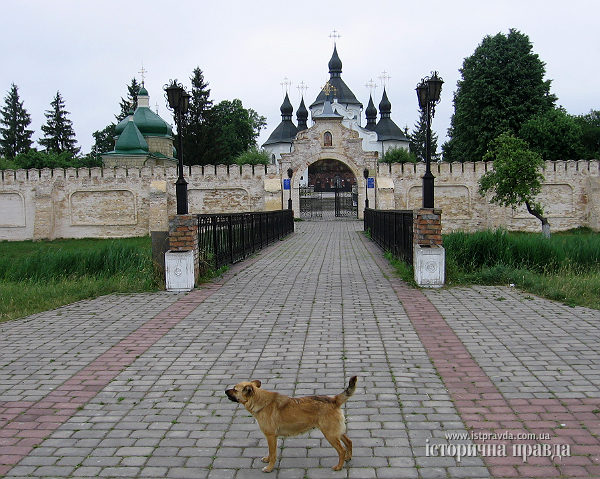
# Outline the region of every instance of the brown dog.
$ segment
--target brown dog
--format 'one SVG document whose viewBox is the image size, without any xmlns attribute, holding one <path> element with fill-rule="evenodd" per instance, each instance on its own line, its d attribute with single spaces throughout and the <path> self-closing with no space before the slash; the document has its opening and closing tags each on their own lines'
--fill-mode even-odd
<svg viewBox="0 0 600 479">
<path fill-rule="evenodd" d="M 344 416 L 341 407 L 356 390 L 357 377 L 353 376 L 349 382 L 349 386 L 341 393 L 333 397 L 325 396 L 312 396 L 293 398 L 274 392 L 261 389 L 261 382 L 257 380 L 242 382 L 224 392 L 231 401 L 241 403 L 254 416 L 267 439 L 269 454 L 261 460 L 269 464 L 263 468 L 263 472 L 272 472 L 276 459 L 277 436 L 294 436 L 308 431 L 315 428 L 319 428 L 325 437 L 336 450 L 339 456 L 338 464 L 332 468 L 337 471 L 341 469 L 345 461 L 351 460 L 352 454 L 352 441 L 347 437 Z"/>
</svg>

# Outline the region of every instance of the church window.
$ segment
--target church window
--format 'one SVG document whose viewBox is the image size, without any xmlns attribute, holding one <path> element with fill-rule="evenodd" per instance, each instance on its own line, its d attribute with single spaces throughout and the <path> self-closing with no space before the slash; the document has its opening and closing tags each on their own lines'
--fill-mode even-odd
<svg viewBox="0 0 600 479">
<path fill-rule="evenodd" d="M 332 134 L 328 131 L 324 133 L 324 146 L 328 147 L 332 146 Z"/>
</svg>

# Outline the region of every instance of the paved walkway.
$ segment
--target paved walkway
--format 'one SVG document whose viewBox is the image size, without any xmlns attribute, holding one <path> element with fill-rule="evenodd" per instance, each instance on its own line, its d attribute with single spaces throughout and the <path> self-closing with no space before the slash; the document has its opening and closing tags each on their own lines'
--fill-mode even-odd
<svg viewBox="0 0 600 479">
<path fill-rule="evenodd" d="M 13 478 L 120 477 L 159 478 L 379 478 L 600 477 L 600 312 L 545 301 L 510 288 L 482 287 L 420 292 L 395 279 L 380 250 L 361 235 L 359 222 L 303 222 L 294 235 L 234 268 L 221 280 L 184 295 L 166 293 L 106 296 L 0 325 L 0 476 Z M 360 376 L 356 394 L 345 404 L 349 435 L 354 442 L 354 458 L 342 471 L 332 472 L 336 453 L 318 432 L 279 441 L 279 461 L 269 477 L 260 471 L 267 444 L 248 412 L 226 399 L 223 389 L 248 378 L 261 379 L 264 388 L 295 395 L 334 394 L 342 390 L 350 376 Z M 502 440 L 481 440 L 483 433 L 502 435 Z M 536 434 L 535 440 L 516 437 L 522 433 Z"/>
</svg>

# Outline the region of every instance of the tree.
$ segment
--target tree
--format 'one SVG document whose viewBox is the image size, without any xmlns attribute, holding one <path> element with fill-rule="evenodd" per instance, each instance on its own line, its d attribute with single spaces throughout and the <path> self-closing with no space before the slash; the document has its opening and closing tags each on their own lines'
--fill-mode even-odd
<svg viewBox="0 0 600 479">
<path fill-rule="evenodd" d="M 234 160 L 234 164 L 244 165 L 242 164 L 259 165 L 259 164 L 268 165 L 270 162 L 270 156 L 268 152 L 264 149 L 260 149 L 255 145 L 246 151 L 238 155 Z"/>
<path fill-rule="evenodd" d="M 116 127 L 115 123 L 111 123 L 102 130 L 96 131 L 92 133 L 94 140 L 94 144 L 92 148 L 91 154 L 98 156 L 103 153 L 114 150 L 115 142 L 114 138 L 116 135 L 115 129 Z"/>
<path fill-rule="evenodd" d="M 540 192 L 544 176 L 540 170 L 543 166 L 543 160 L 540 154 L 531 150 L 525 141 L 509 133 L 503 133 L 490 143 L 490 147 L 483 159 L 493 162 L 493 170 L 485 173 L 479 180 L 479 193 L 484 196 L 488 191 L 492 191 L 493 195 L 490 201 L 497 204 L 514 208 L 524 203 L 529 213 L 541 220 L 543 236 L 550 237 L 550 227 L 547 218 L 543 216 L 543 209 L 540 203 L 534 200 Z"/>
<path fill-rule="evenodd" d="M 209 99 L 210 93 L 208 86 L 204 79 L 202 71 L 199 67 L 196 67 L 190 80 L 192 85 L 189 109 L 184 118 L 184 135 L 183 139 L 184 159 L 187 164 L 203 164 L 205 153 L 209 147 L 208 143 L 210 139 L 208 132 L 207 116 L 213 102 Z"/>
<path fill-rule="evenodd" d="M 120 106 L 121 112 L 116 116 L 117 122 L 119 122 L 128 116 L 130 111 L 134 111 L 137 107 L 137 99 L 139 92 L 141 88 L 141 84 L 137 82 L 135 76 L 127 87 L 127 98 L 121 98 Z"/>
<path fill-rule="evenodd" d="M 205 162 L 216 164 L 220 163 L 231 164 L 237 155 L 245 151 L 255 144 L 260 131 L 266 124 L 266 119 L 253 110 L 244 108 L 240 99 L 234 99 L 233 101 L 223 100 L 208 111 L 207 118 L 209 125 L 209 131 L 212 147 L 204 157 Z"/>
<path fill-rule="evenodd" d="M 512 28 L 507 35 L 500 33 L 494 36 L 486 36 L 472 55 L 466 58 L 460 71 L 462 78 L 458 83 L 454 98 L 455 109 L 448 132 L 450 139 L 443 145 L 444 159 L 448 161 L 481 161 L 489 142 L 504 132 L 518 133 L 524 123 L 533 115 L 545 112 L 553 108 L 556 98 L 550 91 L 550 80 L 544 80 L 545 65 L 532 50 L 532 44 L 527 36 Z"/>
<path fill-rule="evenodd" d="M 531 149 L 539 153 L 544 160 L 578 160 L 582 154 L 582 140 L 583 132 L 581 127 L 574 118 L 561 108 L 555 108 L 533 116 L 523 124 L 519 132 L 519 137 L 526 141 Z"/>
<path fill-rule="evenodd" d="M 427 126 L 427 113 L 421 109 L 419 120 L 415 125 L 412 134 L 407 135 L 410 143 L 410 152 L 420 161 L 426 161 L 426 148 Z M 431 134 L 431 156 L 432 160 L 437 161 L 440 156 L 437 152 L 437 142 L 438 138 L 436 133 L 432 131 Z"/>
<path fill-rule="evenodd" d="M 65 110 L 64 100 L 58 91 L 51 104 L 51 109 L 46 111 L 45 114 L 47 121 L 41 128 L 45 135 L 43 139 L 39 140 L 39 144 L 44 147 L 48 152 L 59 153 L 68 152 L 74 156 L 78 154 L 80 149 L 74 145 L 76 145 L 75 133 L 72 126 L 72 121 L 68 118 L 69 112 Z"/>
<path fill-rule="evenodd" d="M 591 110 L 588 114 L 575 117 L 575 120 L 582 130 L 582 137 L 581 141 L 582 145 L 582 154 L 585 159 L 600 159 L 600 110 Z"/>
<path fill-rule="evenodd" d="M 404 148 L 393 147 L 388 149 L 380 160 L 380 162 L 385 163 L 417 163 L 418 159 L 414 153 Z"/>
<path fill-rule="evenodd" d="M 31 148 L 32 142 L 31 138 L 33 131 L 26 128 L 31 124 L 31 119 L 19 97 L 18 91 L 18 87 L 13 83 L 5 99 L 5 106 L 0 109 L 0 124 L 4 126 L 0 128 L 0 153 L 10 160 L 14 159 L 18 154 L 26 152 Z"/>
</svg>

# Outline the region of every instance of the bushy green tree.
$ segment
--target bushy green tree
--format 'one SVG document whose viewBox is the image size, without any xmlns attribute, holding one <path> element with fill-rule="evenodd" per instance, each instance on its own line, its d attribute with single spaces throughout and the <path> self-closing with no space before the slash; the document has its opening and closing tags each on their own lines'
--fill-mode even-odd
<svg viewBox="0 0 600 479">
<path fill-rule="evenodd" d="M 255 144 L 260 131 L 266 124 L 266 119 L 258 114 L 252 109 L 245 109 L 240 99 L 235 99 L 232 101 L 224 100 L 210 109 L 206 119 L 210 123 L 209 131 L 212 148 L 207 153 L 204 159 L 213 164 L 221 163 L 226 164 L 231 164 L 237 155 L 245 151 Z"/>
<path fill-rule="evenodd" d="M 98 158 L 92 155 L 87 155 L 82 157 L 74 156 L 68 151 L 59 153 L 44 151 L 39 151 L 33 148 L 24 153 L 19 154 L 12 160 L 8 160 L 0 158 L 0 170 L 7 169 L 31 169 L 54 168 L 70 168 L 93 167 L 102 166 L 102 161 Z"/>
<path fill-rule="evenodd" d="M 426 149 L 427 127 L 427 121 L 426 112 L 422 110 L 419 110 L 420 116 L 411 133 L 407 135 L 410 143 L 410 152 L 416 156 L 417 160 L 422 161 L 426 161 Z M 431 134 L 431 141 L 430 145 L 431 149 L 431 159 L 435 161 L 439 159 L 440 155 L 437 151 L 437 142 L 438 138 L 436 133 L 432 131 Z"/>
<path fill-rule="evenodd" d="M 31 148 L 32 142 L 31 137 L 34 131 L 27 129 L 31 122 L 30 116 L 24 107 L 18 93 L 18 87 L 13 83 L 5 99 L 5 105 L 0 110 L 0 147 L 0 153 L 9 159 L 14 159 L 16 155 L 27 151 Z"/>
<path fill-rule="evenodd" d="M 45 135 L 39 142 L 48 152 L 57 153 L 67 152 L 73 156 L 77 155 L 80 149 L 74 145 L 76 145 L 75 133 L 73 129 L 72 122 L 68 117 L 69 113 L 65 108 L 64 100 L 58 91 L 51 104 L 51 109 L 45 112 L 46 122 L 41 128 Z"/>
<path fill-rule="evenodd" d="M 525 122 L 534 115 L 553 109 L 556 98 L 550 91 L 550 80 L 544 80 L 545 65 L 534 51 L 528 36 L 512 28 L 507 35 L 500 33 L 494 36 L 486 36 L 472 55 L 466 58 L 460 71 L 462 77 L 458 82 L 454 98 L 455 109 L 448 132 L 449 140 L 442 147 L 445 161 L 480 161 L 486 152 L 489 142 L 504 132 L 518 133 Z"/>
<path fill-rule="evenodd" d="M 246 151 L 240 154 L 234 159 L 234 163 L 241 165 L 245 164 L 256 165 L 260 164 L 267 165 L 270 163 L 270 156 L 268 152 L 264 149 L 260 149 L 255 145 Z"/>
<path fill-rule="evenodd" d="M 581 141 L 582 145 L 582 156 L 586 159 L 600 159 L 600 110 L 591 110 L 588 114 L 575 117 L 575 120 L 582 130 L 582 137 Z"/>
<path fill-rule="evenodd" d="M 534 199 L 540 192 L 544 177 L 542 172 L 543 160 L 540 154 L 531 150 L 525 141 L 509 133 L 503 133 L 490 142 L 489 149 L 484 156 L 483 160 L 493 162 L 493 170 L 487 172 L 479 179 L 479 193 L 484 196 L 489 191 L 493 192 L 490 202 L 514 208 L 524 204 L 530 214 L 541 220 L 543 236 L 550 237 L 550 226 L 547 219 L 544 215 L 542 205 Z"/>
<path fill-rule="evenodd" d="M 393 147 L 388 149 L 384 155 L 380 160 L 380 162 L 385 163 L 415 163 L 419 161 L 415 154 L 404 148 Z"/>
<path fill-rule="evenodd" d="M 526 141 L 531 149 L 539 153 L 544 160 L 575 160 L 580 159 L 582 152 L 582 140 L 583 132 L 581 127 L 574 118 L 561 108 L 555 108 L 533 116 L 523 124 L 519 132 L 519 137 Z"/>
</svg>

